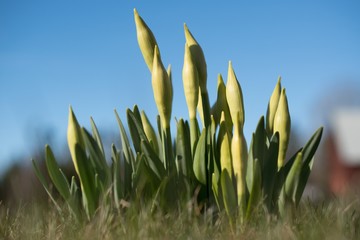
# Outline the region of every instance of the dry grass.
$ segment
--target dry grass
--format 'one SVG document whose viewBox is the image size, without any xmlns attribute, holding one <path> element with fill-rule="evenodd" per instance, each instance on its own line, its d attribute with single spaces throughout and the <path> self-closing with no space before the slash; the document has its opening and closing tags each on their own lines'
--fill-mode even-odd
<svg viewBox="0 0 360 240">
<path fill-rule="evenodd" d="M 316 204 L 306 202 L 294 213 L 288 214 L 283 220 L 261 214 L 255 214 L 247 224 L 237 225 L 236 229 L 231 229 L 225 214 L 217 214 L 215 218 L 205 217 L 205 215 L 198 217 L 191 216 L 187 213 L 150 214 L 147 208 L 140 211 L 129 208 L 126 213 L 119 214 L 105 209 L 100 209 L 93 221 L 81 223 L 70 217 L 66 209 L 63 210 L 63 214 L 59 214 L 55 209 L 34 204 L 24 205 L 15 210 L 11 210 L 0 204 L 0 239 L 102 239 L 102 240 L 123 238 L 128 239 L 247 239 L 360 239 L 360 200 L 335 200 L 326 203 Z"/>
</svg>

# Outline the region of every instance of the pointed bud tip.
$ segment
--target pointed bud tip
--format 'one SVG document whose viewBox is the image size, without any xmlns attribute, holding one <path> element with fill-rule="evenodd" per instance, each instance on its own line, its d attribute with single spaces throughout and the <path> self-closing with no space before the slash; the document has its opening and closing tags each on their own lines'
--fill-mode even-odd
<svg viewBox="0 0 360 240">
<path fill-rule="evenodd" d="M 74 114 L 73 109 L 71 105 L 69 105 L 69 114 L 73 114 L 72 115 Z"/>
</svg>

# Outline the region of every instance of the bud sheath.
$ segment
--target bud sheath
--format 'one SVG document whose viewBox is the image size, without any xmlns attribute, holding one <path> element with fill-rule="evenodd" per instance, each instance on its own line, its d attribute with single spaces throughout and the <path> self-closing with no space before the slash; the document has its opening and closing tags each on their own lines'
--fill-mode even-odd
<svg viewBox="0 0 360 240">
<path fill-rule="evenodd" d="M 172 98 L 173 100 L 172 85 L 170 81 L 168 74 L 163 65 L 159 54 L 157 46 L 155 46 L 154 55 L 152 74 L 152 85 L 153 89 L 154 97 L 158 110 L 163 128 L 170 128 L 170 121 L 172 109 Z"/>
<path fill-rule="evenodd" d="M 278 168 L 282 167 L 283 166 L 285 161 L 286 153 L 288 147 L 290 135 L 291 125 L 291 121 L 288 107 L 288 103 L 285 88 L 283 88 L 281 92 L 281 93 L 278 106 L 275 114 L 274 121 L 274 132 L 279 132 L 279 147 L 278 164 Z"/>
</svg>

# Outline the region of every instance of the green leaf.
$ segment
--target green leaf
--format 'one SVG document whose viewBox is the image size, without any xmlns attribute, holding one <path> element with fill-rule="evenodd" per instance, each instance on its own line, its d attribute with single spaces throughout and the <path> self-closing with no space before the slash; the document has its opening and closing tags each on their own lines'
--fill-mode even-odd
<svg viewBox="0 0 360 240">
<path fill-rule="evenodd" d="M 215 174 L 215 171 L 212 175 L 212 188 L 214 195 L 216 203 L 218 207 L 218 210 L 221 211 L 223 210 L 224 206 L 223 200 L 223 196 L 221 188 L 220 176 L 218 171 L 217 170 Z"/>
<path fill-rule="evenodd" d="M 262 116 L 259 121 L 254 135 L 253 137 L 254 139 L 253 152 L 253 156 L 254 160 L 255 158 L 259 160 L 260 165 L 263 169 L 265 155 L 266 143 L 267 134 L 266 133 L 264 120 L 264 116 Z"/>
<path fill-rule="evenodd" d="M 135 186 L 135 184 L 133 184 L 134 175 L 136 174 L 136 168 L 134 168 L 134 171 L 130 163 L 129 163 L 126 161 L 121 161 L 119 162 L 123 164 L 124 172 L 124 176 L 122 180 L 123 185 L 122 186 L 124 190 L 123 189 L 123 194 L 124 198 L 131 194 L 133 189 L 132 186 Z M 124 154 L 121 150 L 120 153 L 120 157 L 121 155 L 123 160 L 124 158 Z M 133 154 L 132 157 L 133 158 L 134 158 Z M 132 155 L 132 152 L 131 153 Z"/>
<path fill-rule="evenodd" d="M 103 154 L 96 141 L 85 128 L 81 128 L 82 135 L 84 140 L 90 156 L 90 160 L 94 169 L 92 170 L 96 173 L 99 174 L 100 180 L 101 180 L 103 185 L 109 185 L 110 183 L 111 176 L 110 175 L 110 170 L 108 166 L 105 158 Z"/>
<path fill-rule="evenodd" d="M 286 195 L 285 190 L 285 182 L 292 167 L 295 161 L 297 154 L 303 149 L 299 149 L 286 163 L 283 167 L 280 168 L 277 174 L 275 186 L 273 194 L 273 199 L 275 203 L 276 201 L 281 215 L 283 215 L 284 214 L 285 206 L 289 201 L 289 200 Z"/>
<path fill-rule="evenodd" d="M 142 129 L 142 125 L 138 126 L 136 125 L 141 123 L 142 122 L 138 123 L 134 113 L 132 113 L 130 109 L 126 109 L 128 110 L 126 111 L 128 124 L 129 129 L 132 140 L 133 145 L 136 152 L 141 152 L 141 148 L 140 143 L 141 139 L 144 139 L 143 137 L 140 137 L 140 133 L 139 129 L 141 129 L 143 131 Z M 146 137 L 144 138 L 147 139 Z"/>
<path fill-rule="evenodd" d="M 137 105 L 134 105 L 133 110 L 132 112 L 134 116 L 139 123 L 142 123 L 141 119 L 141 115 L 139 109 Z"/>
<path fill-rule="evenodd" d="M 216 124 L 214 119 L 212 115 L 211 117 L 211 124 L 207 134 L 207 151 L 208 159 L 207 157 L 208 165 L 208 172 L 210 173 L 214 172 L 214 166 L 215 164 L 220 165 L 220 161 L 217 161 L 215 157 L 216 153 Z M 208 181 L 211 185 L 211 176 L 209 173 L 208 178 L 209 178 Z"/>
<path fill-rule="evenodd" d="M 68 200 L 70 196 L 70 186 L 67 179 L 66 178 L 60 170 L 60 169 L 56 161 L 52 151 L 49 145 L 46 145 L 45 148 L 46 160 L 46 164 L 48 171 L 50 177 L 56 188 L 64 199 Z"/>
<path fill-rule="evenodd" d="M 262 181 L 261 176 L 261 168 L 260 161 L 256 158 L 253 163 L 253 176 L 251 188 L 249 189 L 250 193 L 248 203 L 246 215 L 246 218 L 249 219 L 251 214 L 255 208 L 256 207 L 258 206 L 260 201 L 261 201 L 261 185 Z"/>
<path fill-rule="evenodd" d="M 89 163 L 89 160 L 82 149 L 77 143 L 75 146 L 75 150 L 76 158 L 78 162 L 78 168 L 81 185 L 83 200 L 84 207 L 86 211 L 88 218 L 90 219 L 93 215 L 97 206 L 97 203 L 98 199 L 95 193 L 95 174 Z"/>
<path fill-rule="evenodd" d="M 192 165 L 191 150 L 191 146 L 189 132 L 189 128 L 187 124 L 188 123 L 185 123 L 183 119 L 181 119 L 177 122 L 177 126 L 176 147 L 176 155 L 178 160 L 181 173 L 185 176 L 191 177 L 192 175 Z"/>
<path fill-rule="evenodd" d="M 35 173 L 46 192 L 55 206 L 58 211 L 61 212 L 61 209 L 58 204 L 55 200 L 55 199 L 48 186 L 47 181 L 46 181 L 44 176 L 41 172 L 36 163 L 34 159 L 32 161 L 33 167 L 35 171 Z"/>
<path fill-rule="evenodd" d="M 166 171 L 161 161 L 156 154 L 151 146 L 147 141 L 141 140 L 141 148 L 144 153 L 145 153 L 147 165 L 149 166 L 152 171 L 157 177 L 160 181 L 166 174 Z"/>
<path fill-rule="evenodd" d="M 69 206 L 72 212 L 76 217 L 79 220 L 81 216 L 81 213 L 79 208 L 80 204 L 80 198 L 79 189 L 74 176 L 72 176 L 70 188 L 70 197 L 68 201 Z"/>
<path fill-rule="evenodd" d="M 132 166 L 133 170 L 135 169 L 134 162 L 135 160 L 133 156 L 129 142 L 128 136 L 127 135 L 123 124 L 116 110 L 115 109 L 115 113 L 120 130 L 120 135 L 122 148 L 124 155 L 126 161 Z"/>
<path fill-rule="evenodd" d="M 96 141 L 99 148 L 102 154 L 104 159 L 105 159 L 105 153 L 102 141 L 99 133 L 95 123 L 92 117 L 91 116 L 90 120 L 92 131 L 93 137 Z"/>
<path fill-rule="evenodd" d="M 124 194 L 122 190 L 122 185 L 120 173 L 121 169 L 120 164 L 120 157 L 118 152 L 114 144 L 113 143 L 111 147 L 112 151 L 113 169 L 113 180 L 114 198 L 115 204 L 118 209 L 120 208 L 120 200 L 123 196 Z"/>
<path fill-rule="evenodd" d="M 301 170 L 302 160 L 302 152 L 298 152 L 300 153 L 297 153 L 295 160 L 286 178 L 285 185 L 285 193 L 287 198 L 290 199 L 295 203 L 295 200 L 297 188 L 299 182 L 299 178 Z"/>
<path fill-rule="evenodd" d="M 221 183 L 221 187 L 223 196 L 223 200 L 226 212 L 230 219 L 233 219 L 235 215 L 237 207 L 237 200 L 235 190 L 229 174 L 226 168 L 221 173 L 220 179 Z"/>
<path fill-rule="evenodd" d="M 136 193 L 139 200 L 140 198 L 143 202 L 146 198 L 150 197 L 153 197 L 157 190 L 161 182 L 154 172 L 151 169 L 147 164 L 146 161 L 144 154 L 139 154 L 137 155 L 136 166 L 136 170 L 134 174 L 133 182 L 133 186 L 136 186 Z"/>
<path fill-rule="evenodd" d="M 314 159 L 314 155 L 319 145 L 322 136 L 323 128 L 324 127 L 320 127 L 313 135 L 304 147 L 302 151 L 303 157 L 303 162 L 300 175 L 299 184 L 297 188 L 296 197 L 296 204 L 298 205 L 302 196 L 304 190 L 311 171 Z"/>
<path fill-rule="evenodd" d="M 277 164 L 278 155 L 279 143 L 279 134 L 277 131 L 272 137 L 270 141 L 269 146 L 266 157 L 264 161 L 263 174 L 262 180 L 263 182 L 263 190 L 264 192 L 265 202 L 269 210 L 270 210 L 272 202 L 273 196 L 274 187 L 276 179 L 278 169 Z"/>
<path fill-rule="evenodd" d="M 196 148 L 195 151 L 193 166 L 194 173 L 199 182 L 205 185 L 207 184 L 206 167 L 207 166 L 206 161 L 206 134 L 207 130 L 208 129 L 204 128 L 201 134 Z"/>
<path fill-rule="evenodd" d="M 129 127 L 131 128 L 134 133 L 134 134 L 139 135 L 135 138 L 138 139 L 139 143 L 140 145 L 140 141 L 139 140 L 143 140 L 148 142 L 149 143 L 148 139 L 144 131 L 142 124 L 141 119 L 138 119 L 134 113 L 129 110 L 127 111 Z"/>
</svg>

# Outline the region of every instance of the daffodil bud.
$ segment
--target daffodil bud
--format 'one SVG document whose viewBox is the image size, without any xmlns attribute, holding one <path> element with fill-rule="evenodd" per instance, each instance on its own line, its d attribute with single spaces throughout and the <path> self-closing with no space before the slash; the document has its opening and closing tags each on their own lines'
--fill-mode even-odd
<svg viewBox="0 0 360 240">
<path fill-rule="evenodd" d="M 144 59 L 151 73 L 153 67 L 154 51 L 154 49 L 157 44 L 156 40 L 151 30 L 150 29 L 138 13 L 136 9 L 134 9 L 134 14 L 136 29 L 138 43 Z"/>
<path fill-rule="evenodd" d="M 242 91 L 233 69 L 231 61 L 229 61 L 228 71 L 228 75 L 226 87 L 226 95 L 229 108 L 233 124 L 235 125 L 239 124 L 241 128 L 242 129 L 244 125 L 245 117 L 243 98 Z"/>
<path fill-rule="evenodd" d="M 73 111 L 71 105 L 69 108 L 68 126 L 67 133 L 67 137 L 68 145 L 73 163 L 75 168 L 76 172 L 79 173 L 75 149 L 77 144 L 78 145 L 85 150 L 85 146 L 83 138 L 81 133 L 81 129 L 79 124 Z"/>
<path fill-rule="evenodd" d="M 221 114 L 220 126 L 219 133 L 219 140 L 218 138 L 220 149 L 220 159 L 221 171 L 225 170 L 226 168 L 231 178 L 233 172 L 232 168 L 231 147 L 231 140 L 230 135 L 225 122 L 225 115 L 223 111 Z"/>
<path fill-rule="evenodd" d="M 248 158 L 247 145 L 246 141 L 244 136 L 242 127 L 237 124 L 234 124 L 234 130 L 231 145 L 232 162 L 234 173 L 236 179 L 238 199 L 238 205 L 241 206 L 244 204 L 245 198 L 245 193 L 246 189 L 245 188 L 246 184 L 245 179 L 246 163 Z"/>
<path fill-rule="evenodd" d="M 169 64 L 166 70 L 169 78 L 170 82 L 172 82 L 172 71 L 171 64 Z"/>
<path fill-rule="evenodd" d="M 196 110 L 198 102 L 199 90 L 199 83 L 197 70 L 192 57 L 191 54 L 190 50 L 187 44 L 185 44 L 184 64 L 183 66 L 182 75 L 184 88 L 184 92 L 188 108 L 189 114 L 190 119 L 195 119 L 196 117 Z"/>
<path fill-rule="evenodd" d="M 291 122 L 290 115 L 288 107 L 288 103 L 285 88 L 283 88 L 281 92 L 277 109 L 275 114 L 274 121 L 274 126 L 273 131 L 275 132 L 279 132 L 279 145 L 278 164 L 278 168 L 282 167 L 284 164 L 287 150 L 289 142 L 291 127 Z"/>
<path fill-rule="evenodd" d="M 153 89 L 154 97 L 158 110 L 163 128 L 165 129 L 170 127 L 170 121 L 172 109 L 172 98 L 173 100 L 172 85 L 170 81 L 168 74 L 163 65 L 159 54 L 157 46 L 155 46 L 154 55 L 152 74 L 152 85 Z"/>
<path fill-rule="evenodd" d="M 194 62 L 199 76 L 199 82 L 200 88 L 202 92 L 207 92 L 206 83 L 207 85 L 207 67 L 203 51 L 201 47 L 191 33 L 188 28 L 186 24 L 184 24 L 184 27 L 186 42 L 189 48 Z"/>
<path fill-rule="evenodd" d="M 154 150 L 158 155 L 159 151 L 159 147 L 157 139 L 157 136 L 154 129 L 151 124 L 147 116 L 144 111 L 141 111 L 141 120 L 145 134 L 147 138 L 152 144 Z"/>
<path fill-rule="evenodd" d="M 217 99 L 212 113 L 214 116 L 216 122 L 219 122 L 220 115 L 223 111 L 224 113 L 224 117 L 226 124 L 227 129 L 232 129 L 233 124 L 231 118 L 229 107 L 227 102 L 226 91 L 226 87 L 222 77 L 220 73 L 218 76 L 217 89 Z"/>
<path fill-rule="evenodd" d="M 170 63 L 167 68 L 167 72 L 171 87 L 171 92 L 173 95 L 174 90 L 173 92 L 172 76 L 172 68 Z"/>
<path fill-rule="evenodd" d="M 273 134 L 274 120 L 275 115 L 278 105 L 281 92 L 281 77 L 279 77 L 276 85 L 270 98 L 268 105 L 266 117 L 266 129 L 268 133 L 269 134 Z"/>
</svg>

